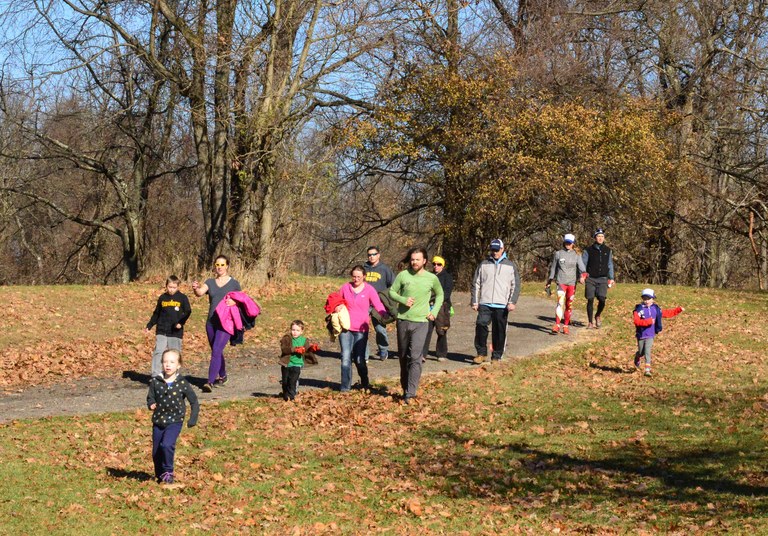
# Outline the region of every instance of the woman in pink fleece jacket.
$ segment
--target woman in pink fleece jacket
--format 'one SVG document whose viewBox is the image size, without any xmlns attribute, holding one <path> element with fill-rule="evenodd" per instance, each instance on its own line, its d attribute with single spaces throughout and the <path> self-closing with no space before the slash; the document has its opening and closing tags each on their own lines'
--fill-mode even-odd
<svg viewBox="0 0 768 536">
<path fill-rule="evenodd" d="M 339 292 L 347 303 L 350 319 L 350 329 L 342 331 L 339 337 L 341 348 L 341 392 L 347 392 L 351 390 L 352 372 L 351 366 L 353 359 L 357 369 L 362 389 L 369 389 L 369 381 L 367 364 L 365 359 L 368 339 L 369 323 L 369 312 L 371 307 L 384 316 L 389 316 L 373 286 L 365 282 L 366 270 L 362 265 L 355 265 L 350 272 L 351 281 L 343 285 Z"/>
</svg>

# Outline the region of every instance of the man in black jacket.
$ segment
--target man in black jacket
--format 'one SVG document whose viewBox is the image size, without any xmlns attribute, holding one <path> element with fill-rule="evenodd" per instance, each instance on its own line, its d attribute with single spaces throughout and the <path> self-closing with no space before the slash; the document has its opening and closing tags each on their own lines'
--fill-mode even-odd
<svg viewBox="0 0 768 536">
<path fill-rule="evenodd" d="M 595 242 L 583 251 L 582 258 L 587 270 L 588 277 L 585 283 L 585 296 L 587 303 L 588 329 L 601 328 L 601 315 L 605 307 L 608 290 L 614 283 L 614 269 L 611 249 L 605 243 L 605 234 L 602 228 L 597 228 L 593 234 Z M 597 312 L 594 312 L 594 301 L 596 297 L 598 302 Z"/>
</svg>

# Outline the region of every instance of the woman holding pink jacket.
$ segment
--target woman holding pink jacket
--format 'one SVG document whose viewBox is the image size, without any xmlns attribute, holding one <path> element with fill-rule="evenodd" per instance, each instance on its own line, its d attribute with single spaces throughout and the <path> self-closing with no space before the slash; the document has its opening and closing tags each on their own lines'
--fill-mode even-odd
<svg viewBox="0 0 768 536">
<path fill-rule="evenodd" d="M 242 291 L 239 282 L 229 275 L 229 269 L 230 263 L 229 258 L 224 255 L 218 255 L 214 262 L 215 278 L 208 279 L 202 284 L 193 280 L 192 287 L 196 296 L 201 297 L 205 294 L 209 294 L 209 309 L 206 327 L 206 331 L 211 350 L 211 356 L 208 375 L 208 382 L 201 387 L 204 392 L 212 392 L 214 385 L 224 385 L 228 381 L 223 351 L 232 336 L 222 326 L 215 312 L 220 302 L 225 301 L 226 305 L 231 306 L 235 305 L 234 301 L 226 297 L 229 292 Z"/>
<path fill-rule="evenodd" d="M 350 319 L 350 328 L 341 332 L 339 339 L 341 347 L 341 392 L 349 392 L 351 388 L 352 374 L 351 364 L 354 360 L 360 378 L 361 387 L 367 390 L 370 386 L 366 359 L 369 325 L 369 311 L 372 306 L 380 315 L 389 316 L 373 286 L 365 282 L 366 270 L 362 265 L 356 265 L 350 271 L 351 281 L 343 285 L 339 292 L 347 303 Z"/>
</svg>

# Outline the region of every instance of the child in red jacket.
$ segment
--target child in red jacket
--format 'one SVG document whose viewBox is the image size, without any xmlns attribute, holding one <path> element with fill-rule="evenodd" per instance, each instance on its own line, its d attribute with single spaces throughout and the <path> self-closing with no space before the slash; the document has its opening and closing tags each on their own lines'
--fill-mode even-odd
<svg viewBox="0 0 768 536">
<path fill-rule="evenodd" d="M 641 298 L 643 302 L 635 306 L 633 313 L 633 317 L 636 328 L 636 336 L 638 343 L 638 349 L 634 357 L 634 367 L 640 371 L 641 357 L 645 357 L 645 370 L 644 375 L 650 377 L 651 375 L 651 350 L 655 336 L 662 331 L 662 318 L 671 318 L 679 314 L 684 311 L 684 307 L 679 307 L 663 310 L 654 302 L 655 296 L 653 289 L 647 288 L 642 291 Z"/>
</svg>

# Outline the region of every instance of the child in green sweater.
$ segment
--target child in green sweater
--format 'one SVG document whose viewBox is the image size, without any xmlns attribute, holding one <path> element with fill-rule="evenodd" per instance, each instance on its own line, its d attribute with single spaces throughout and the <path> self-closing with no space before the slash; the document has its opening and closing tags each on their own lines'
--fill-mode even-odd
<svg viewBox="0 0 768 536">
<path fill-rule="evenodd" d="M 281 356 L 279 360 L 281 367 L 282 398 L 287 401 L 296 399 L 299 377 L 305 361 L 311 364 L 317 364 L 317 359 L 315 353 L 319 350 L 319 346 L 315 343 L 310 344 L 304 333 L 305 324 L 300 320 L 293 320 L 290 326 L 290 332 L 281 338 Z"/>
</svg>

